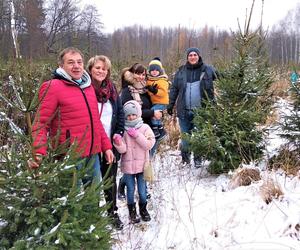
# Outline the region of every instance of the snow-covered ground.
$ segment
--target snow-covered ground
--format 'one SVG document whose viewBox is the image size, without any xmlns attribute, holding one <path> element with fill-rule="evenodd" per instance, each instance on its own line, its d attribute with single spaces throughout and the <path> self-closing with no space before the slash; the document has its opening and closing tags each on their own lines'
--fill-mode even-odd
<svg viewBox="0 0 300 250">
<path fill-rule="evenodd" d="M 229 189 L 230 175 L 213 176 L 207 173 L 205 166 L 199 169 L 189 166 L 182 166 L 179 151 L 166 150 L 156 156 L 153 163 L 156 177 L 156 181 L 150 188 L 151 198 L 148 203 L 148 209 L 152 219 L 149 223 L 142 222 L 135 225 L 129 224 L 128 213 L 126 202 L 118 200 L 119 212 L 121 218 L 125 225 L 124 230 L 114 232 L 115 241 L 113 249 L 145 249 L 149 250 L 168 249 L 225 249 L 229 250 L 246 249 L 264 250 L 287 249 L 300 249 L 300 182 L 299 177 L 287 176 L 281 171 L 272 172 L 267 170 L 263 162 L 259 164 L 262 180 L 253 183 L 249 186 L 243 186 L 233 189 Z M 265 180 L 270 178 L 279 184 L 284 194 L 282 199 L 275 199 L 267 205 L 260 196 L 260 187 Z M 266 157 L 272 156 L 283 142 L 277 134 L 281 132 L 273 127 L 266 139 L 267 146 Z M 289 105 L 284 101 L 280 101 L 276 104 L 281 111 L 286 109 Z"/>
</svg>

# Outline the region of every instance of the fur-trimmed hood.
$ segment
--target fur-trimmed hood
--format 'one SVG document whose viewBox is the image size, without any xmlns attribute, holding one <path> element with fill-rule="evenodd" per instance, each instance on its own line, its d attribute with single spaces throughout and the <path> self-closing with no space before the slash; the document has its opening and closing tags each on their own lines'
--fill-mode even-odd
<svg viewBox="0 0 300 250">
<path fill-rule="evenodd" d="M 126 68 L 122 70 L 122 84 L 123 86 L 125 81 L 127 83 L 124 85 L 131 85 L 136 88 L 141 89 L 139 88 L 144 88 L 146 84 L 146 81 L 142 82 L 137 81 L 134 77 L 134 74 L 128 70 L 130 69 L 128 68 Z"/>
</svg>

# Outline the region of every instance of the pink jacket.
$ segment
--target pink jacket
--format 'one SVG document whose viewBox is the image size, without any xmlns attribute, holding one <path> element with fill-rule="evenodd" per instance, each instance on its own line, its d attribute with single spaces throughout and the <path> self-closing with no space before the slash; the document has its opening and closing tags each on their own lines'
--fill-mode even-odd
<svg viewBox="0 0 300 250">
<path fill-rule="evenodd" d="M 54 79 L 43 83 L 40 89 L 39 94 L 40 105 L 36 115 L 32 130 L 33 139 L 34 153 L 45 155 L 47 151 L 47 137 L 52 138 L 55 146 L 57 134 L 59 133 L 58 140 L 58 144 L 63 144 L 69 137 L 71 144 L 75 142 L 78 143 L 76 150 L 82 158 L 88 156 L 113 148 L 100 121 L 97 101 L 93 87 L 91 85 L 83 89 L 71 82 L 58 79 Z"/>
<path fill-rule="evenodd" d="M 130 174 L 142 173 L 143 171 L 145 162 L 149 161 L 149 150 L 154 146 L 155 142 L 155 137 L 153 132 L 149 125 L 143 124 L 138 130 L 138 134 L 136 138 L 134 138 L 128 135 L 126 130 L 120 146 L 114 145 L 118 151 L 121 155 L 121 170 L 123 173 Z"/>
</svg>

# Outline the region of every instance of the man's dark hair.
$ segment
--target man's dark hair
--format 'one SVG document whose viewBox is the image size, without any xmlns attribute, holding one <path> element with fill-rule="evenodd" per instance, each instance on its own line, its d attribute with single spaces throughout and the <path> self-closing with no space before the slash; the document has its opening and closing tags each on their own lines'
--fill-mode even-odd
<svg viewBox="0 0 300 250">
<path fill-rule="evenodd" d="M 78 49 L 74 47 L 70 47 L 66 48 L 59 53 L 58 60 L 58 64 L 61 65 L 63 64 L 63 58 L 65 54 L 70 53 L 79 53 L 81 56 L 83 60 L 84 58 L 84 56 L 82 52 Z"/>
</svg>

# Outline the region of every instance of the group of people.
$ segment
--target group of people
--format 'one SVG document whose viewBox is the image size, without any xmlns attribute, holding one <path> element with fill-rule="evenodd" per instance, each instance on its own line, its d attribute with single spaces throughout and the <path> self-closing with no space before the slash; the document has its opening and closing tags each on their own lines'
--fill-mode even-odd
<svg viewBox="0 0 300 250">
<path fill-rule="evenodd" d="M 143 171 L 145 163 L 149 162 L 155 151 L 158 142 L 167 135 L 162 122 L 163 111 L 167 109 L 168 114 L 172 115 L 174 106 L 176 105 L 180 128 L 182 133 L 190 133 L 193 128 L 193 109 L 201 107 L 206 99 L 214 100 L 213 82 L 216 76 L 213 68 L 203 63 L 200 53 L 199 48 L 188 48 L 186 64 L 179 68 L 171 85 L 159 58 L 154 58 L 149 64 L 148 69 L 140 63 L 136 63 L 130 67 L 123 70 L 121 78 L 122 86 L 120 94 L 110 77 L 111 69 L 111 63 L 108 57 L 101 55 L 95 56 L 89 59 L 85 71 L 83 54 L 76 48 L 70 47 L 65 49 L 59 54 L 58 61 L 59 67 L 54 71 L 52 79 L 43 83 L 39 91 L 40 104 L 32 127 L 33 147 L 33 158 L 28 161 L 30 168 L 37 168 L 41 164 L 43 156 L 47 154 L 47 139 L 55 140 L 55 145 L 75 145 L 80 159 L 77 169 L 85 168 L 89 163 L 93 162 L 93 171 L 86 177 L 80 180 L 85 185 L 92 183 L 100 183 L 101 177 L 110 178 L 112 186 L 104 191 L 106 202 L 111 204 L 108 209 L 108 214 L 112 219 L 112 224 L 118 229 L 123 229 L 123 224 L 117 212 L 117 186 L 116 179 L 119 161 L 123 175 L 122 181 L 126 187 L 127 204 L 131 223 L 137 223 L 141 220 L 137 214 L 134 196 L 136 183 L 139 196 L 139 215 L 143 221 L 150 221 L 151 217 L 147 210 L 147 186 L 143 176 Z M 186 141 L 182 140 L 181 146 L 182 162 L 190 163 L 190 150 Z"/>
</svg>

